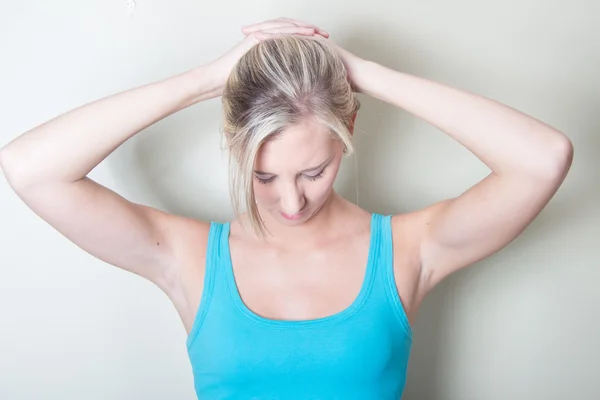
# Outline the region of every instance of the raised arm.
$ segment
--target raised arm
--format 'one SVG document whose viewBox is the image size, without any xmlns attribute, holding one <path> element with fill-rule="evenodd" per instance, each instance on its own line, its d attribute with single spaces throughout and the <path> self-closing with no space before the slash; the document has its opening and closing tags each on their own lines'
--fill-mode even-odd
<svg viewBox="0 0 600 400">
<path fill-rule="evenodd" d="M 561 132 L 534 118 L 495 101 L 418 77 L 396 71 L 365 60 L 354 65 L 354 78 L 360 91 L 401 108 L 437 127 L 468 149 L 493 171 L 485 178 L 458 197 L 442 201 L 415 213 L 415 235 L 420 235 L 421 251 L 421 289 L 427 292 L 449 274 L 493 254 L 508 244 L 524 230 L 548 203 L 563 181 L 571 165 L 573 154 L 572 142 Z"/>
<path fill-rule="evenodd" d="M 149 279 L 165 290 L 167 285 L 179 284 L 182 272 L 171 267 L 184 259 L 188 260 L 186 249 L 190 243 L 194 243 L 194 256 L 202 258 L 203 251 L 197 250 L 208 233 L 208 223 L 176 216 L 139 204 L 133 203 L 88 178 L 87 174 L 121 144 L 150 125 L 182 109 L 207 99 L 220 96 L 231 71 L 241 56 L 261 41 L 278 34 L 314 35 L 318 29 L 301 22 L 291 23 L 285 18 L 271 21 L 266 28 L 251 33 L 215 61 L 167 79 L 136 88 L 90 103 L 59 116 L 21 135 L 0 150 L 0 164 L 10 185 L 24 202 L 38 215 L 66 237 L 87 252 L 111 264 Z M 195 268 L 202 268 L 202 259 L 192 263 Z"/>
<path fill-rule="evenodd" d="M 63 114 L 19 136 L 0 150 L 0 164 L 10 185 L 27 206 L 61 233 L 84 250 L 109 263 L 149 279 L 159 285 L 174 256 L 172 228 L 179 222 L 178 218 L 149 207 L 132 203 L 85 176 L 121 144 L 145 128 L 169 115 L 198 102 L 219 95 L 209 67 L 200 67 L 173 77 L 106 97 Z"/>
</svg>

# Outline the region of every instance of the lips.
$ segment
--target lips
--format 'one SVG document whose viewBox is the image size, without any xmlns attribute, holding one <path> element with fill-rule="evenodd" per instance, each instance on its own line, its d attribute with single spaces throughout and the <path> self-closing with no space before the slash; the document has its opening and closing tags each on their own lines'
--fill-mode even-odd
<svg viewBox="0 0 600 400">
<path fill-rule="evenodd" d="M 297 220 L 301 218 L 303 214 L 303 212 L 302 212 L 292 215 L 287 214 L 283 212 L 281 212 L 281 214 L 285 219 L 290 220 Z"/>
</svg>

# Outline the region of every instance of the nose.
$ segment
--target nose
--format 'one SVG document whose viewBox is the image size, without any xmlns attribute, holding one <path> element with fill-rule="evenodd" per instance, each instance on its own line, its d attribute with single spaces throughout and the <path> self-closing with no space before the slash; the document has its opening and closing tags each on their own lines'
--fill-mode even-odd
<svg viewBox="0 0 600 400">
<path fill-rule="evenodd" d="M 301 211 L 305 204 L 305 200 L 304 195 L 302 191 L 295 182 L 291 183 L 286 183 L 282 186 L 280 195 L 280 199 L 282 211 L 286 214 L 290 215 L 294 215 Z"/>
</svg>

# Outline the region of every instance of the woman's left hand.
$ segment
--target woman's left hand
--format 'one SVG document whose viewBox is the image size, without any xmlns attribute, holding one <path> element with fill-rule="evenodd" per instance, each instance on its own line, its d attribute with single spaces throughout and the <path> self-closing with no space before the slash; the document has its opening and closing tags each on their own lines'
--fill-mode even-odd
<svg viewBox="0 0 600 400">
<path fill-rule="evenodd" d="M 354 91 L 360 93 L 361 89 L 358 78 L 358 68 L 361 63 L 365 61 L 334 43 L 330 38 L 329 33 L 314 25 L 305 22 L 287 18 L 279 18 L 242 27 L 242 32 L 246 35 L 255 32 L 260 34 L 259 39 L 263 40 L 283 34 L 291 27 L 302 27 L 314 29 L 314 34 L 302 36 L 316 40 L 324 40 L 331 47 L 335 49 L 345 66 L 348 74 L 348 78 Z"/>
<path fill-rule="evenodd" d="M 334 48 L 340 57 L 345 66 L 346 70 L 348 74 L 348 79 L 352 87 L 353 91 L 358 93 L 362 93 L 362 89 L 359 72 L 359 68 L 365 61 L 365 60 L 348 51 L 329 39 L 321 39 L 326 41 L 329 46 Z"/>
</svg>

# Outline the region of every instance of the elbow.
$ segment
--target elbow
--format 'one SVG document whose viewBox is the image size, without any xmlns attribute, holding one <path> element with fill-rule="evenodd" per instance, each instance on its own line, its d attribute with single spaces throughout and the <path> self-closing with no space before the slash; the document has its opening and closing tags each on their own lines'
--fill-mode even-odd
<svg viewBox="0 0 600 400">
<path fill-rule="evenodd" d="M 573 159 L 574 149 L 571 140 L 562 134 L 548 143 L 544 143 L 544 147 L 543 151 L 537 151 L 531 155 L 529 159 L 523 160 L 528 165 L 522 169 L 519 174 L 533 178 L 538 181 L 551 182 L 562 182 L 570 169 Z"/>
<path fill-rule="evenodd" d="M 13 175 L 11 171 L 13 169 L 9 166 L 14 163 L 11 160 L 11 156 L 6 146 L 1 148 L 0 149 L 0 168 L 4 174 L 5 178 L 11 187 L 14 188 L 14 182 Z"/>
<path fill-rule="evenodd" d="M 19 169 L 22 169 L 14 153 L 10 148 L 8 144 L 7 146 L 0 148 L 0 168 L 5 177 L 5 178 L 9 185 L 15 192 L 19 192 L 25 187 L 24 180 L 19 178 Z"/>
<path fill-rule="evenodd" d="M 570 169 L 573 161 L 574 153 L 574 147 L 572 141 L 566 136 L 562 135 L 562 137 L 558 141 L 554 153 L 553 169 L 554 175 L 562 180 L 566 175 Z"/>
<path fill-rule="evenodd" d="M 9 156 L 7 148 L 7 146 L 3 146 L 5 147 L 0 148 L 0 168 L 3 172 L 6 177 L 8 178 L 7 170 L 8 168 L 9 160 Z"/>
</svg>

